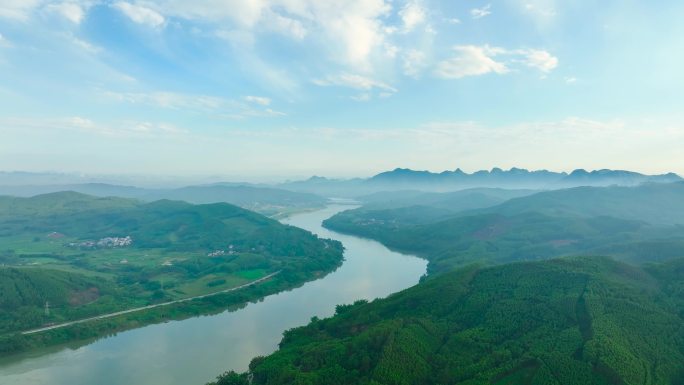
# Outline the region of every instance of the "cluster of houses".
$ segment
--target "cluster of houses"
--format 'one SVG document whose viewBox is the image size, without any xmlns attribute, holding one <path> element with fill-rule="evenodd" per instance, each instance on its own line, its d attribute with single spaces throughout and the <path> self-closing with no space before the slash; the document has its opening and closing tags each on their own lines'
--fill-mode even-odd
<svg viewBox="0 0 684 385">
<path fill-rule="evenodd" d="M 68 244 L 69 247 L 84 248 L 118 248 L 130 246 L 134 242 L 130 236 L 125 237 L 106 237 L 96 241 L 92 241 L 74 242 Z"/>
<path fill-rule="evenodd" d="M 228 246 L 228 250 L 216 250 L 211 252 L 206 255 L 209 257 L 215 257 L 227 255 L 231 255 L 235 254 L 234 245 L 232 245 L 232 244 Z"/>
</svg>

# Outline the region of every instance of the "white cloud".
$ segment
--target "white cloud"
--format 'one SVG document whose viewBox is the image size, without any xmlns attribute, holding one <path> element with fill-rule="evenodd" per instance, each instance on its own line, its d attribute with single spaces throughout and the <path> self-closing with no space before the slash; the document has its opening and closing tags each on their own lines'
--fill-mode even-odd
<svg viewBox="0 0 684 385">
<path fill-rule="evenodd" d="M 532 18 L 538 26 L 545 27 L 552 23 L 555 19 L 557 15 L 556 7 L 557 9 L 556 0 L 528 0 L 521 4 L 520 0 L 515 0 L 514 5 L 518 6 L 522 5 L 522 12 Z"/>
<path fill-rule="evenodd" d="M 98 53 L 102 51 L 102 48 L 94 45 L 84 40 L 74 37 L 72 37 L 72 41 L 75 45 L 88 52 L 94 54 Z"/>
<path fill-rule="evenodd" d="M 415 27 L 425 22 L 426 18 L 426 10 L 418 0 L 409 0 L 404 6 L 398 13 L 402 20 L 403 24 L 403 31 L 408 32 L 412 31 Z"/>
<path fill-rule="evenodd" d="M 41 2 L 41 0 L 3 0 L 0 3 L 0 17 L 3 18 L 16 19 L 14 20 L 26 21 L 31 13 Z"/>
<path fill-rule="evenodd" d="M 454 49 L 457 53 L 457 55 L 449 59 L 439 62 L 435 70 L 435 74 L 440 77 L 450 79 L 457 79 L 469 76 L 483 75 L 489 73 L 505 74 L 509 71 L 508 67 L 502 62 L 498 62 L 492 58 L 502 51 L 500 48 L 491 48 L 488 46 L 478 46 L 468 45 L 466 46 L 455 46 Z"/>
<path fill-rule="evenodd" d="M 329 76 L 323 79 L 314 80 L 313 83 L 320 86 L 339 86 L 352 88 L 362 90 L 367 90 L 378 89 L 394 93 L 398 91 L 397 89 L 383 82 L 375 80 L 371 78 L 354 74 L 343 73 L 335 76 Z"/>
<path fill-rule="evenodd" d="M 418 76 L 422 69 L 426 67 L 427 63 L 426 56 L 423 52 L 413 49 L 408 49 L 402 57 L 403 61 L 403 71 L 405 75 L 414 77 Z"/>
<path fill-rule="evenodd" d="M 285 35 L 288 35 L 297 39 L 301 40 L 307 35 L 308 31 L 303 25 L 301 21 L 294 19 L 282 16 L 278 14 L 273 14 L 270 18 L 271 21 L 267 25 L 275 31 Z"/>
<path fill-rule="evenodd" d="M 269 7 L 269 1 L 265 0 L 195 0 L 191 1 L 183 0 L 159 0 L 154 3 L 155 10 L 166 15 L 191 20 L 195 20 L 205 22 L 223 22 L 227 20 L 232 21 L 244 27 L 253 27 L 259 22 L 265 12 Z M 298 3 L 295 0 L 291 3 Z M 152 7 L 151 2 L 148 6 Z"/>
<path fill-rule="evenodd" d="M 386 42 L 384 46 L 385 52 L 384 50 L 385 54 L 388 58 L 394 59 L 399 51 L 399 48 L 395 45 L 387 43 Z"/>
<path fill-rule="evenodd" d="M 521 49 L 511 50 L 499 47 L 466 45 L 468 46 L 455 46 L 456 56 L 439 62 L 434 73 L 440 77 L 452 79 L 456 79 L 468 76 L 475 76 L 490 73 L 504 74 L 510 72 L 515 65 L 520 64 L 537 69 L 546 74 L 556 68 L 559 62 L 558 58 L 544 50 L 534 49 Z"/>
<path fill-rule="evenodd" d="M 60 2 L 62 3 L 51 4 L 47 5 L 46 9 L 51 12 L 56 13 L 70 21 L 75 24 L 80 24 L 85 16 L 85 11 L 79 3 L 73 2 Z"/>
<path fill-rule="evenodd" d="M 528 66 L 539 69 L 541 71 L 547 73 L 556 68 L 558 64 L 558 59 L 552 55 L 548 52 L 543 50 L 525 50 L 521 52 L 525 55 L 525 62 Z"/>
<path fill-rule="evenodd" d="M 445 20 L 450 24 L 461 24 L 461 20 L 457 18 L 449 18 Z"/>
<path fill-rule="evenodd" d="M 567 77 L 563 80 L 565 80 L 566 84 L 573 84 L 577 82 L 577 78 L 575 77 Z"/>
<path fill-rule="evenodd" d="M 113 7 L 119 10 L 136 23 L 143 24 L 156 28 L 162 26 L 165 22 L 164 16 L 152 9 L 142 6 L 120 1 L 113 4 Z"/>
<path fill-rule="evenodd" d="M 379 18 L 387 14 L 391 9 L 389 5 L 382 0 L 364 0 L 330 2 L 316 0 L 314 9 L 316 17 L 328 39 L 333 42 L 342 46 L 342 55 L 337 56 L 339 60 L 348 65 L 361 69 L 370 69 L 370 57 L 375 49 L 383 45 L 385 38 L 383 31 L 383 23 Z"/>
<path fill-rule="evenodd" d="M 331 59 L 359 70 L 369 71 L 372 66 L 372 57 L 377 49 L 382 49 L 387 37 L 390 33 L 384 19 L 391 11 L 390 0 L 254 0 L 250 1 L 238 0 L 192 0 L 158 0 L 154 2 L 144 2 L 145 6 L 164 16 L 192 20 L 214 24 L 224 31 L 231 31 L 231 35 L 240 34 L 253 34 L 266 31 L 280 33 L 300 40 L 306 37 L 311 37 L 312 41 L 327 51 Z M 414 14 L 409 22 L 416 22 Z"/>
<path fill-rule="evenodd" d="M 254 96 L 245 96 L 244 98 L 247 102 L 254 103 L 265 106 L 267 106 L 271 104 L 271 99 L 266 97 Z"/>
<path fill-rule="evenodd" d="M 251 112 L 252 116 L 269 116 L 273 117 L 282 116 L 286 116 L 287 114 L 283 112 L 274 110 L 268 108 L 262 111 L 257 111 Z"/>
<path fill-rule="evenodd" d="M 473 19 L 479 19 L 489 15 L 493 12 L 490 11 L 491 7 L 491 3 L 481 8 L 477 8 L 471 9 L 470 13 Z"/>
</svg>

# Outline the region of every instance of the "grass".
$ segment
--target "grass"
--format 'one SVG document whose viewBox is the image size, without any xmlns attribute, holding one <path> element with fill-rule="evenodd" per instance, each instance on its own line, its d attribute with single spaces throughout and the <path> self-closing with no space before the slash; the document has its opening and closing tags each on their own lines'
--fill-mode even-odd
<svg viewBox="0 0 684 385">
<path fill-rule="evenodd" d="M 253 280 L 258 279 L 268 274 L 267 273 L 264 269 L 254 269 L 252 270 L 245 270 L 238 273 L 237 275 L 241 277 L 249 280 Z"/>
</svg>

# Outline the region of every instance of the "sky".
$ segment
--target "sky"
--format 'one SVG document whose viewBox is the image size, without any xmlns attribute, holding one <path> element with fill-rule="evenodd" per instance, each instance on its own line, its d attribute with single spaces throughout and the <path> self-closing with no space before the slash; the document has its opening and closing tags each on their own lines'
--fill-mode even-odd
<svg viewBox="0 0 684 385">
<path fill-rule="evenodd" d="M 366 176 L 397 167 L 436 171 L 519 167 L 558 170 L 614 168 L 653 173 L 684 172 L 684 63 L 684 2 L 673 0 L 650 1 L 462 0 L 126 0 L 0 0 L 0 170 L 80 172 L 93 174 L 224 175 L 243 180 L 321 175 L 336 177 Z"/>
</svg>

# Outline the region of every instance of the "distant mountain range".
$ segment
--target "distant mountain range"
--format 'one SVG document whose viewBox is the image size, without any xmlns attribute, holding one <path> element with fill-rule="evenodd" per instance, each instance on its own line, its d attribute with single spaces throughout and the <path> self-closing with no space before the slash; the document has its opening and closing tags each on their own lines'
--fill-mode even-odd
<svg viewBox="0 0 684 385">
<path fill-rule="evenodd" d="M 203 203 L 226 202 L 252 209 L 269 205 L 282 206 L 321 205 L 326 202 L 324 198 L 357 198 L 365 195 L 386 191 L 411 190 L 427 192 L 446 192 L 477 188 L 493 188 L 539 190 L 551 190 L 584 186 L 634 186 L 646 183 L 668 183 L 684 181 L 679 175 L 672 173 L 656 175 L 648 175 L 630 171 L 605 169 L 592 171 L 577 169 L 570 173 L 516 168 L 505 170 L 498 168 L 467 173 L 459 169 L 437 173 L 400 168 L 383 172 L 369 178 L 333 179 L 317 176 L 308 179 L 277 184 L 221 183 L 195 185 L 178 188 L 143 188 L 115 183 L 89 183 L 98 181 L 83 177 L 73 182 L 63 182 L 74 176 L 65 174 L 0 172 L 0 194 L 26 196 L 68 190 L 100 196 L 113 196 L 128 197 L 146 200 L 165 199 L 183 200 L 192 203 Z"/>
<path fill-rule="evenodd" d="M 439 186 L 447 188 L 456 186 L 461 187 L 487 187 L 542 188 L 555 188 L 585 186 L 605 186 L 614 185 L 631 186 L 646 183 L 664 183 L 682 181 L 681 177 L 673 173 L 658 175 L 646 175 L 630 171 L 605 169 L 592 171 L 580 169 L 575 170 L 569 174 L 564 172 L 556 172 L 545 170 L 530 171 L 526 169 L 512 168 L 507 171 L 495 167 L 491 171 L 483 170 L 468 174 L 459 169 L 437 173 L 426 171 L 416 171 L 408 169 L 397 168 L 391 171 L 381 173 L 372 177 L 366 181 L 371 184 L 404 185 L 410 186 L 417 184 Z"/>
<path fill-rule="evenodd" d="M 518 168 L 507 170 L 496 168 L 467 173 L 459 169 L 437 173 L 400 168 L 384 172 L 366 179 L 335 180 L 316 176 L 304 181 L 288 182 L 278 186 L 282 188 L 296 191 L 309 192 L 330 196 L 359 196 L 381 191 L 411 190 L 441 192 L 454 191 L 472 188 L 495 188 L 547 190 L 585 186 L 634 186 L 646 183 L 670 183 L 684 180 L 676 174 L 647 175 L 630 171 L 605 169 L 592 171 L 577 169 L 570 173 L 544 170 L 530 170 Z"/>
<path fill-rule="evenodd" d="M 313 208 L 322 207 L 327 203 L 327 199 L 315 194 L 290 191 L 282 189 L 236 184 L 227 184 L 199 185 L 168 189 L 156 188 L 156 189 L 98 183 L 82 183 L 78 184 L 28 185 L 0 185 L 0 195 L 7 195 L 25 197 L 64 191 L 71 191 L 101 197 L 118 197 L 138 199 L 144 201 L 152 201 L 164 199 L 183 201 L 195 204 L 204 204 L 225 202 L 268 215 L 275 216 L 287 210 L 302 208 Z"/>
</svg>

